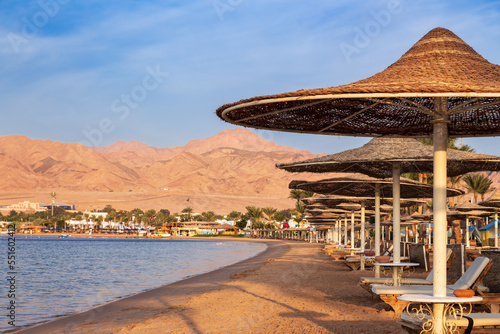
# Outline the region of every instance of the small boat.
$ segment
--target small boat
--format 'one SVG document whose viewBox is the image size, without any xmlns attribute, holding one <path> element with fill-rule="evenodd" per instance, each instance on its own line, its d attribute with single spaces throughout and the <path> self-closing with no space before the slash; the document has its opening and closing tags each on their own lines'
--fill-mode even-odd
<svg viewBox="0 0 500 334">
<path fill-rule="evenodd" d="M 59 237 L 62 238 L 68 238 L 71 236 L 67 234 L 63 234 Z"/>
<path fill-rule="evenodd" d="M 171 237 L 171 234 L 167 233 L 165 233 L 160 236 L 164 237 Z"/>
</svg>

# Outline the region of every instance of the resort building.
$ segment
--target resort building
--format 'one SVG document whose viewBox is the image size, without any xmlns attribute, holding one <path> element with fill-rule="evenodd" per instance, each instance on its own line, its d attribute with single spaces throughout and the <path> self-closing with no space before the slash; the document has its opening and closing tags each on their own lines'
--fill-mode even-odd
<svg viewBox="0 0 500 334">
<path fill-rule="evenodd" d="M 45 232 L 46 228 L 45 226 L 37 226 L 35 225 L 31 222 L 22 222 L 20 227 L 18 230 L 19 233 L 29 234 Z"/>
<path fill-rule="evenodd" d="M 23 212 L 43 212 L 52 210 L 52 205 L 55 207 L 60 207 L 66 210 L 74 210 L 75 206 L 64 203 L 58 202 L 52 204 L 36 203 L 28 201 L 23 201 L 18 203 L 7 206 L 0 206 L 0 212 L 3 214 L 7 213 L 7 215 L 10 211 Z"/>
<path fill-rule="evenodd" d="M 177 223 L 171 223 L 167 224 L 167 227 L 170 228 L 170 232 L 173 236 L 177 236 L 210 235 L 235 235 L 240 233 L 240 228 L 227 224 L 220 224 L 213 222 L 179 222 Z"/>
<path fill-rule="evenodd" d="M 47 209 L 44 205 L 43 203 L 33 203 L 28 201 L 25 201 L 14 204 L 4 207 L 0 208 L 0 211 L 2 211 L 2 213 L 9 212 L 13 210 L 17 212 L 24 212 L 28 211 L 37 212 L 42 212 L 47 211 Z"/>
<path fill-rule="evenodd" d="M 89 218 L 93 218 L 94 219 L 99 218 L 103 218 L 103 219 L 109 214 L 106 212 L 93 212 L 85 211 L 83 214 L 84 217 L 87 217 L 87 214 Z"/>
</svg>

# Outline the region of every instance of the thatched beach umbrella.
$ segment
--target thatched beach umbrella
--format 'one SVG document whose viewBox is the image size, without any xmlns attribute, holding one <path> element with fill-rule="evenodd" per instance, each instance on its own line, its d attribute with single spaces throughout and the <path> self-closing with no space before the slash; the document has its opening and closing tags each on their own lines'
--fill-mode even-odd
<svg viewBox="0 0 500 334">
<path fill-rule="evenodd" d="M 306 207 L 315 205 L 318 206 L 335 207 L 344 202 L 357 203 L 359 205 L 358 209 L 354 209 L 353 211 L 360 210 L 360 202 L 364 202 L 366 207 L 375 207 L 375 203 L 377 199 L 372 197 L 349 197 L 349 198 L 338 196 L 321 196 L 315 195 L 315 196 L 307 198 L 302 199 L 302 201 L 306 206 Z M 426 202 L 416 200 L 404 199 L 399 202 L 401 207 L 409 207 L 419 205 Z M 385 210 L 391 211 L 393 210 L 391 206 L 393 202 L 392 198 L 379 198 L 381 204 L 380 207 L 384 207 Z M 347 232 L 347 214 L 345 220 L 346 225 L 345 230 Z M 345 231 L 344 235 L 348 234 Z"/>
<path fill-rule="evenodd" d="M 449 30 L 437 28 L 429 32 L 396 62 L 383 71 L 364 80 L 341 86 L 319 89 L 308 89 L 282 94 L 257 97 L 222 106 L 217 111 L 217 115 L 227 122 L 244 126 L 273 130 L 335 135 L 421 137 L 434 137 L 434 219 L 435 223 L 434 266 L 434 283 L 433 296 L 446 297 L 446 146 L 448 137 L 487 136 L 500 135 L 500 66 L 490 63 Z M 441 334 L 444 320 L 438 315 L 434 328 Z M 434 314 L 442 314 L 443 304 L 436 304 Z"/>
<path fill-rule="evenodd" d="M 389 178 L 384 179 L 380 179 L 358 174 L 355 174 L 347 176 L 316 181 L 302 181 L 294 180 L 289 184 L 289 188 L 294 189 L 300 189 L 323 194 L 350 196 L 369 196 L 373 194 L 378 198 L 393 198 L 394 194 L 393 180 Z M 412 180 L 399 178 L 398 198 L 429 198 L 433 196 L 433 189 L 432 185 L 422 183 Z M 394 247 L 394 262 L 400 263 L 400 239 L 401 241 L 399 214 L 397 215 L 394 209 L 394 225 L 393 229 Z M 380 204 L 375 200 L 375 224 L 377 230 L 380 226 Z M 380 255 L 380 232 L 376 230 L 375 243 L 375 249 L 376 255 Z M 458 196 L 463 194 L 461 190 L 448 188 L 447 193 L 448 196 Z M 361 228 L 361 239 L 364 240 L 364 222 L 362 217 Z"/>
<path fill-rule="evenodd" d="M 361 147 L 329 155 L 297 162 L 276 165 L 276 167 L 291 172 L 305 172 L 322 173 L 337 172 L 360 173 L 379 178 L 392 177 L 394 162 L 399 164 L 401 173 L 431 173 L 433 169 L 433 147 L 422 143 L 413 138 L 376 137 Z M 448 149 L 447 156 L 447 170 L 448 176 L 456 176 L 475 171 L 493 171 L 500 170 L 500 157 L 452 149 Z"/>
<path fill-rule="evenodd" d="M 495 248 L 499 248 L 499 238 L 498 233 L 499 235 L 498 226 L 499 225 L 498 218 L 498 210 L 500 210 L 500 193 L 497 189 L 490 197 L 483 201 L 479 203 L 478 204 L 482 206 L 493 207 L 495 208 L 495 218 L 494 231 L 495 237 L 494 242 Z"/>
<path fill-rule="evenodd" d="M 425 145 L 413 138 L 374 138 L 362 147 L 322 157 L 292 163 L 276 165 L 278 168 L 293 172 L 314 172 L 318 173 L 329 172 L 356 172 L 375 177 L 384 178 L 393 175 L 396 180 L 400 173 L 430 173 L 433 169 L 433 146 Z M 500 170 L 500 157 L 450 149 L 448 153 L 448 172 L 450 176 L 457 176 L 471 171 L 488 170 Z M 399 226 L 398 213 L 396 212 L 394 219 L 394 234 L 399 236 Z M 398 184 L 394 182 L 393 187 L 396 203 L 398 196 Z M 394 242 L 395 254 L 399 253 L 399 243 Z M 380 235 L 376 234 L 376 240 L 380 239 Z M 395 257 L 395 263 L 399 261 Z"/>
</svg>

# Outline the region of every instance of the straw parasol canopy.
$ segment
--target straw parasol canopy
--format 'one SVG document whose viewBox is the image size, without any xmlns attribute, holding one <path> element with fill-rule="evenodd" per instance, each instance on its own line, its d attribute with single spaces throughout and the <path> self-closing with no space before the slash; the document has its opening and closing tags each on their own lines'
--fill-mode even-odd
<svg viewBox="0 0 500 334">
<path fill-rule="evenodd" d="M 367 207 L 373 207 L 375 202 L 375 198 L 371 197 L 352 197 L 330 196 L 322 195 L 324 196 L 315 196 L 307 198 L 303 198 L 301 201 L 307 206 L 314 205 L 326 206 L 331 208 L 335 207 L 339 204 L 347 202 L 355 203 L 359 203 L 364 202 Z M 409 199 L 401 200 L 401 207 L 409 207 L 417 205 L 420 205 L 425 202 L 417 200 Z M 381 198 L 381 205 L 392 205 L 393 200 L 388 198 Z"/>
<path fill-rule="evenodd" d="M 338 196 L 318 195 L 314 195 L 316 196 L 300 199 L 307 206 L 320 206 L 332 208 L 337 206 L 339 204 L 347 202 L 355 203 L 359 203 L 364 202 L 366 207 L 374 207 L 375 198 L 371 197 L 346 197 Z M 401 202 L 401 207 L 409 207 L 419 205 L 427 202 L 413 199 L 402 199 Z M 381 207 L 385 205 L 388 210 L 393 203 L 392 198 L 381 198 Z"/>
<path fill-rule="evenodd" d="M 361 147 L 329 155 L 297 162 L 276 165 L 276 167 L 291 172 L 312 172 L 316 173 L 333 172 L 351 172 L 362 173 L 373 177 L 386 178 L 392 176 L 393 163 L 398 162 L 402 173 L 429 173 L 433 171 L 433 147 L 422 143 L 413 138 L 398 138 L 376 137 Z M 500 157 L 452 149 L 448 149 L 447 162 L 447 170 L 448 176 L 456 176 L 475 171 L 500 171 Z"/>
<path fill-rule="evenodd" d="M 469 211 L 448 211 L 446 215 L 450 218 L 457 219 L 464 219 L 471 216 L 482 217 L 486 217 L 492 214 L 490 213 L 492 212 L 475 210 L 471 210 Z"/>
<path fill-rule="evenodd" d="M 492 195 L 485 200 L 478 203 L 481 206 L 493 207 L 500 208 L 500 191 L 498 190 L 496 190 Z"/>
<path fill-rule="evenodd" d="M 256 97 L 224 105 L 217 109 L 217 115 L 225 121 L 239 125 L 280 131 L 334 135 L 428 137 L 433 135 L 433 120 L 442 119 L 447 122 L 448 136 L 455 137 L 499 135 L 500 131 L 498 125 L 500 121 L 500 66 L 490 63 L 450 30 L 442 28 L 435 28 L 425 35 L 396 62 L 381 72 L 360 81 L 335 87 L 314 89 L 305 89 L 281 94 Z"/>
<path fill-rule="evenodd" d="M 392 178 L 380 179 L 373 178 L 365 175 L 356 174 L 349 176 L 325 179 L 316 181 L 308 181 L 294 180 L 290 182 L 289 189 L 300 189 L 317 193 L 333 195 L 352 196 L 370 196 L 375 194 L 375 185 L 380 184 L 380 198 L 393 198 L 393 182 Z M 432 198 L 433 194 L 433 189 L 432 185 L 419 182 L 401 177 L 400 186 L 400 198 Z M 459 189 L 447 188 L 447 197 L 459 196 L 465 193 Z"/>
<path fill-rule="evenodd" d="M 463 211 L 467 212 L 475 210 L 483 211 L 494 212 L 496 208 L 492 207 L 485 206 L 473 203 L 467 202 L 465 202 L 453 208 L 454 209 L 458 211 Z"/>
</svg>

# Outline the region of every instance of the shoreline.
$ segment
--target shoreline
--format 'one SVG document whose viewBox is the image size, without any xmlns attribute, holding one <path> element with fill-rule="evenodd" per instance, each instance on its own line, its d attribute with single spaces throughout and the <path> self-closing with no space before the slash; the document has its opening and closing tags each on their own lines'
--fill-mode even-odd
<svg viewBox="0 0 500 334">
<path fill-rule="evenodd" d="M 204 273 L 183 279 L 155 288 L 111 301 L 87 310 L 67 315 L 56 316 L 53 320 L 46 322 L 8 331 L 8 333 L 36 334 L 51 333 L 72 333 L 74 329 L 87 323 L 102 320 L 126 310 L 134 310 L 139 304 L 140 308 L 145 307 L 160 310 L 165 307 L 170 307 L 184 303 L 190 298 L 210 291 L 231 280 L 233 276 L 241 272 L 254 270 L 274 257 L 278 257 L 287 251 L 288 247 L 284 242 L 271 240 L 227 237 L 206 238 L 202 237 L 170 237 L 166 239 L 179 240 L 193 240 L 255 242 L 266 243 L 266 249 L 252 257 L 236 263 Z M 42 233 L 29 235 L 35 237 L 40 236 L 59 237 L 58 235 Z M 79 235 L 74 237 L 91 238 L 105 238 L 109 236 L 93 236 Z M 165 239 L 159 238 L 136 237 L 135 239 Z M 123 237 L 118 235 L 113 237 Z"/>
<path fill-rule="evenodd" d="M 34 234 L 20 233 L 16 232 L 16 238 L 42 237 L 61 238 L 67 238 L 61 236 L 65 235 L 69 235 L 68 239 L 69 238 L 109 238 L 132 239 L 165 240 L 221 240 L 228 241 L 259 240 L 265 240 L 263 239 L 252 238 L 242 237 L 236 237 L 228 235 L 213 236 L 207 237 L 181 236 L 160 237 L 142 236 L 134 235 L 114 234 L 98 233 L 94 233 L 90 235 L 86 233 L 32 233 Z"/>
</svg>

